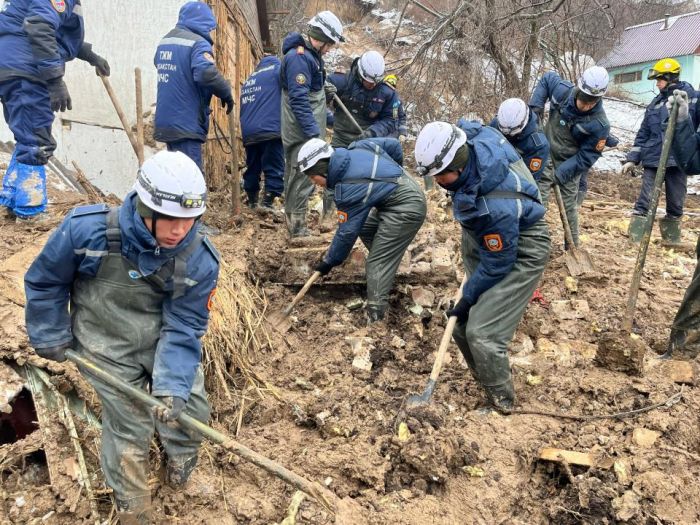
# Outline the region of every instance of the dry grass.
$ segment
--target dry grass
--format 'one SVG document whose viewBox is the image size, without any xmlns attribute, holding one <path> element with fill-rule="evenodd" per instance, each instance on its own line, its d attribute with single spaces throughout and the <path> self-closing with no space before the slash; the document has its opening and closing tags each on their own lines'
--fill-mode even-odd
<svg viewBox="0 0 700 525">
<path fill-rule="evenodd" d="M 273 387 L 258 375 L 255 370 L 255 364 L 263 347 L 272 347 L 264 319 L 267 301 L 261 290 L 249 282 L 246 275 L 222 261 L 217 289 L 213 302 L 208 332 L 203 339 L 203 362 L 206 384 L 212 407 L 215 413 L 238 411 L 239 428 L 246 403 L 263 398 L 269 394 L 278 397 Z"/>
</svg>

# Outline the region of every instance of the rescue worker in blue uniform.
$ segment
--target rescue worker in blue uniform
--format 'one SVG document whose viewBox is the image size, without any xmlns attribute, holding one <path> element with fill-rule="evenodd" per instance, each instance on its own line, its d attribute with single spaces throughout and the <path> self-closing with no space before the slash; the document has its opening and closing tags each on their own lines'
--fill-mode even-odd
<svg viewBox="0 0 700 525">
<path fill-rule="evenodd" d="M 549 158 L 549 143 L 545 135 L 540 129 L 539 119 L 523 100 L 518 98 L 512 98 L 504 101 L 499 107 L 496 117 L 491 121 L 490 126 L 499 130 L 520 155 L 535 180 L 538 182 Z"/>
<path fill-rule="evenodd" d="M 401 143 L 403 144 L 407 137 L 409 132 L 407 124 L 407 118 L 404 105 L 399 96 L 397 89 L 398 77 L 391 73 L 384 78 L 384 83 L 395 90 L 395 100 L 392 109 L 393 117 L 396 122 L 394 131 L 388 135 L 391 137 L 398 138 Z"/>
<path fill-rule="evenodd" d="M 388 303 L 388 297 L 403 255 L 424 222 L 427 208 L 425 195 L 417 182 L 403 170 L 403 150 L 396 139 L 382 138 L 357 140 L 347 148 L 333 148 L 321 139 L 312 139 L 303 145 L 298 156 L 299 168 L 313 183 L 330 190 L 335 198 L 339 223 L 330 247 L 315 269 L 325 276 L 347 258 L 359 236 L 369 252 L 366 260 L 367 312 L 369 323 L 384 319 Z"/>
<path fill-rule="evenodd" d="M 673 322 L 667 349 L 665 356 L 690 360 L 695 360 L 700 353 L 700 264 L 696 264 L 695 272 L 686 292 Z M 678 102 L 678 113 L 677 122 L 672 144 L 672 152 L 678 167 L 686 173 L 700 173 L 700 132 L 692 119 L 693 107 L 690 102 L 691 98 L 687 90 L 683 89 L 676 89 L 668 98 L 666 109 L 670 113 L 674 99 Z M 696 245 L 696 255 L 700 262 L 700 236 Z"/>
<path fill-rule="evenodd" d="M 454 193 L 453 202 L 454 218 L 462 225 L 462 254 L 465 271 L 469 278 L 462 290 L 462 298 L 446 313 L 458 319 L 453 336 L 477 382 L 484 388 L 491 403 L 501 410 L 512 409 L 515 396 L 507 348 L 540 279 L 549 256 L 550 240 L 536 181 L 518 154 L 501 133 L 491 127 L 463 119 L 455 126 L 446 122 L 431 122 L 421 130 L 416 140 L 415 155 L 418 173 L 433 177 L 440 186 Z"/>
<path fill-rule="evenodd" d="M 636 165 L 641 164 L 644 168 L 640 194 L 635 204 L 629 227 L 629 237 L 637 243 L 642 237 L 652 191 L 661 153 L 664 135 L 664 123 L 668 117 L 666 102 L 675 89 L 685 91 L 689 96 L 689 118 L 691 123 L 697 127 L 700 122 L 700 107 L 697 103 L 698 94 L 691 84 L 680 80 L 681 66 L 675 59 L 665 58 L 658 61 L 649 72 L 648 79 L 655 80 L 659 93 L 648 105 L 642 122 L 622 169 L 623 173 L 634 175 Z M 678 165 L 673 154 L 668 159 L 665 176 L 666 206 L 666 215 L 658 221 L 663 241 L 671 244 L 680 242 L 681 232 L 681 221 L 687 190 L 687 175 Z"/>
<path fill-rule="evenodd" d="M 376 51 L 369 51 L 354 60 L 348 73 L 337 72 L 330 75 L 328 80 L 336 87 L 338 96 L 363 131 L 359 131 L 341 108 L 335 108 L 334 134 L 331 144 L 334 147 L 346 147 L 355 140 L 374 137 L 388 137 L 397 129 L 398 113 L 398 98 L 394 89 L 383 81 L 385 68 L 384 60 L 381 54 Z"/>
<path fill-rule="evenodd" d="M 210 103 L 212 96 L 218 97 L 227 114 L 233 110 L 234 102 L 230 84 L 216 68 L 210 34 L 216 27 L 216 20 L 209 6 L 205 2 L 191 1 L 181 6 L 177 24 L 160 42 L 155 53 L 154 62 L 158 75 L 154 138 L 158 141 L 166 143 L 168 151 L 181 151 L 193 160 L 203 172 L 202 144 L 206 141 L 209 129 Z"/>
<path fill-rule="evenodd" d="M 65 360 L 65 350 L 71 347 L 108 372 L 135 387 L 147 389 L 170 408 L 153 412 L 81 368 L 81 372 L 97 391 L 102 405 L 101 466 L 108 486 L 112 489 L 120 524 L 150 524 L 151 508 L 148 468 L 149 448 L 155 429 L 168 457 L 166 480 L 173 487 L 182 488 L 196 464 L 201 438 L 171 423 L 184 411 L 206 424 L 209 412 L 201 366 L 201 338 L 207 330 L 209 311 L 219 271 L 218 253 L 198 229 L 198 221 L 205 210 L 206 187 L 203 176 L 195 163 L 181 152 L 160 152 L 144 162 L 132 192 L 128 194 L 120 208 L 96 205 L 75 208 L 53 234 L 25 274 L 26 326 L 30 341 L 39 356 L 60 362 Z"/>
<path fill-rule="evenodd" d="M 550 105 L 549 117 L 544 129 L 550 146 L 550 160 L 546 165 L 538 182 L 543 204 L 547 206 L 552 184 L 559 185 L 575 245 L 579 245 L 579 224 L 577 199 L 580 179 L 583 173 L 587 172 L 600 157 L 608 139 L 610 126 L 604 110 L 602 98 L 607 89 L 609 79 L 607 71 L 598 65 L 584 71 L 576 86 L 560 77 L 555 71 L 548 71 L 538 82 L 529 105 L 539 118 L 543 118 L 545 102 L 549 101 Z"/>
<path fill-rule="evenodd" d="M 92 45 L 84 41 L 84 28 L 80 0 L 49 0 L 42 2 L 27 0 L 12 0 L 0 4 L 0 94 L 5 120 L 13 134 L 16 144 L 11 161 L 4 175 L 0 203 L 19 219 L 35 218 L 45 211 L 47 202 L 45 166 L 56 148 L 56 143 L 51 134 L 54 112 L 72 110 L 72 102 L 64 80 L 65 64 L 77 57 L 93 65 L 99 75 L 109 76 L 110 70 L 108 62 L 92 51 Z"/>
<path fill-rule="evenodd" d="M 243 176 L 244 190 L 247 194 L 249 207 L 253 208 L 257 206 L 260 187 L 260 175 L 264 172 L 265 182 L 265 190 L 262 201 L 262 207 L 272 210 L 274 199 L 282 195 L 283 191 L 284 163 L 284 153 L 281 138 L 280 112 L 281 108 L 280 59 L 273 55 L 266 55 L 257 66 L 255 70 L 248 78 L 241 89 L 240 104 L 240 116 L 242 137 L 246 152 L 246 170 Z"/>
<path fill-rule="evenodd" d="M 326 138 L 326 75 L 323 57 L 333 46 L 344 40 L 342 35 L 343 29 L 339 19 L 330 11 L 321 11 L 309 21 L 306 37 L 295 31 L 285 37 L 282 46 L 283 56 L 280 75 L 282 88 L 281 131 L 285 155 L 285 172 L 284 181 L 285 203 L 285 213 L 288 230 L 291 238 L 311 235 L 306 223 L 308 200 L 314 190 L 314 186 L 298 168 L 297 159 L 299 150 L 303 144 L 312 138 Z"/>
</svg>

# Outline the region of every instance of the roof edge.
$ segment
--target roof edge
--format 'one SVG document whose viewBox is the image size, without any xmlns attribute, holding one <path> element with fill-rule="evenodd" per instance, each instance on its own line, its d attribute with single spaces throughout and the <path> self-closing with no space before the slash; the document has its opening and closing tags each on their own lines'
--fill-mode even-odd
<svg viewBox="0 0 700 525">
<path fill-rule="evenodd" d="M 657 20 L 647 22 L 640 24 L 626 27 L 624 31 L 626 31 L 637 28 L 652 25 L 657 23 L 661 23 L 665 21 L 665 17 Z M 669 20 L 673 19 L 675 20 L 686 17 L 694 16 L 700 14 L 700 10 L 692 12 L 673 16 L 669 17 Z"/>
</svg>

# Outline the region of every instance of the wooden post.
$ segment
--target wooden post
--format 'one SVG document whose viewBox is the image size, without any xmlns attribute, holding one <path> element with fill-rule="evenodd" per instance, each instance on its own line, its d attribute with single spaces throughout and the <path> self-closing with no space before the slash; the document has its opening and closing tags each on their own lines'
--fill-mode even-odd
<svg viewBox="0 0 700 525">
<path fill-rule="evenodd" d="M 240 176 L 237 142 L 237 125 L 236 108 L 235 106 L 229 114 L 229 132 L 231 148 L 231 185 L 232 203 L 232 215 L 235 216 L 239 215 L 241 211 Z M 229 76 L 235 83 L 235 76 L 233 73 L 239 65 L 239 32 L 237 26 L 234 26 L 234 71 L 229 71 Z M 237 92 L 232 84 L 232 91 L 234 98 Z"/>
<path fill-rule="evenodd" d="M 139 157 L 138 147 L 136 139 L 131 130 L 125 114 L 107 77 L 99 76 L 116 111 L 122 125 L 135 153 Z M 139 163 L 142 163 L 142 159 L 139 158 Z"/>
<path fill-rule="evenodd" d="M 137 141 L 137 156 L 139 160 L 139 164 L 142 165 L 144 161 L 144 132 L 143 109 L 142 77 L 140 68 L 136 67 L 135 70 L 135 93 L 136 113 L 137 133 L 136 137 Z"/>
</svg>

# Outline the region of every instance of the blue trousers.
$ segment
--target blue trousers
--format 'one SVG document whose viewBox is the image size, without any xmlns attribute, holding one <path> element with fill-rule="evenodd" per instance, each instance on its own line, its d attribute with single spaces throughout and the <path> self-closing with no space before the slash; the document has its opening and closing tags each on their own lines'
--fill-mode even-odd
<svg viewBox="0 0 700 525">
<path fill-rule="evenodd" d="M 666 215 L 671 218 L 677 218 L 682 216 L 687 190 L 687 177 L 685 173 L 677 167 L 673 166 L 666 167 L 665 179 L 666 203 Z M 657 169 L 656 167 L 645 167 L 642 178 L 642 185 L 640 194 L 635 204 L 634 213 L 638 215 L 645 215 L 647 214 Z"/>
<path fill-rule="evenodd" d="M 204 173 L 202 155 L 202 142 L 190 139 L 181 140 L 167 143 L 167 151 L 179 151 L 183 153 L 196 163 L 202 173 Z"/>
<path fill-rule="evenodd" d="M 281 139 L 274 139 L 249 145 L 245 147 L 247 168 L 243 176 L 244 182 L 244 191 L 248 193 L 258 193 L 260 189 L 260 175 L 264 172 L 265 178 L 265 191 L 277 196 L 282 195 L 284 188 L 284 181 L 283 183 L 285 165 L 284 160 L 284 152 Z"/>
<path fill-rule="evenodd" d="M 56 144 L 51 134 L 51 128 L 54 118 L 47 89 L 43 85 L 19 78 L 0 82 L 0 100 L 3 106 L 3 113 L 5 120 L 13 134 L 16 144 L 10 164 L 3 177 L 0 204 L 7 207 L 18 216 L 29 217 L 45 211 L 47 202 L 45 165 L 55 150 Z"/>
</svg>

